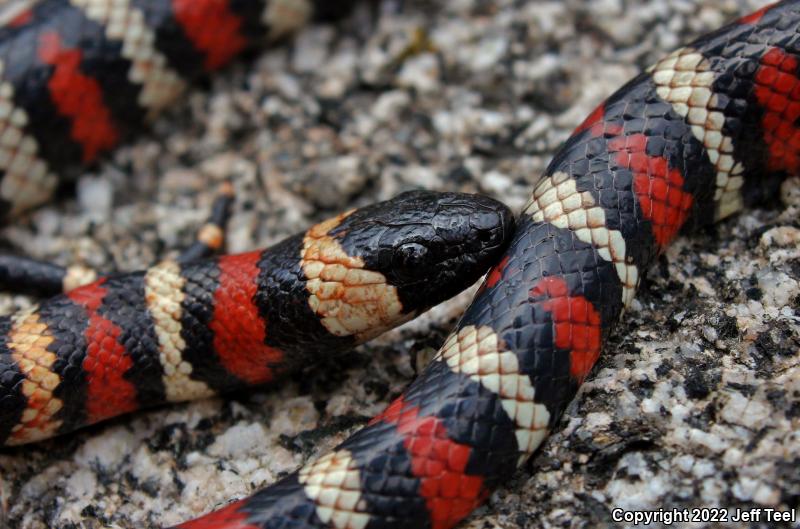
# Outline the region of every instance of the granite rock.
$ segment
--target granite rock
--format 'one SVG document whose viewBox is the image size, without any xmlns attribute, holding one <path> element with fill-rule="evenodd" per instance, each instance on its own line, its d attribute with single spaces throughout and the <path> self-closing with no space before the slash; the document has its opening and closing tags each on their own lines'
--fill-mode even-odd
<svg viewBox="0 0 800 529">
<path fill-rule="evenodd" d="M 289 44 L 265 51 L 250 64 L 237 64 L 158 120 L 151 134 L 120 150 L 96 171 L 81 176 L 75 190 L 2 231 L 2 238 L 25 254 L 66 264 L 85 263 L 104 271 L 142 269 L 188 244 L 214 198 L 215 184 L 232 177 L 238 197 L 230 226 L 229 251 L 267 246 L 340 210 L 363 205 L 418 187 L 487 193 L 519 209 L 556 148 L 592 108 L 634 74 L 681 43 L 765 3 L 758 0 L 621 0 L 396 2 L 389 0 L 363 6 L 339 25 L 312 25 Z M 612 509 L 797 507 L 800 497 L 800 244 L 797 179 L 768 208 L 748 211 L 673 245 L 647 275 L 641 294 L 617 327 L 599 363 L 551 437 L 524 467 L 462 526 L 470 529 L 613 526 Z M 335 360 L 291 377 L 280 387 L 137 413 L 45 443 L 0 451 L 0 526 L 18 529 L 128 528 L 174 524 L 265 486 L 343 440 L 398 395 L 453 325 L 471 296 L 467 292 L 413 322 Z M 1 295 L 3 314 L 30 305 L 28 297 Z"/>
</svg>

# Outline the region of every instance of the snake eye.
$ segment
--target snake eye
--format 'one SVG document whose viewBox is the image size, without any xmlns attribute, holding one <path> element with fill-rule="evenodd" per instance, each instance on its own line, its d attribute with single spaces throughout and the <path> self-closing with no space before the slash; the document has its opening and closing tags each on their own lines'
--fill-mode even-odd
<svg viewBox="0 0 800 529">
<path fill-rule="evenodd" d="M 401 272 L 405 275 L 412 276 L 425 273 L 425 262 L 428 250 L 425 246 L 417 243 L 406 243 L 399 247 L 395 252 L 393 259 L 393 266 L 396 271 Z"/>
</svg>

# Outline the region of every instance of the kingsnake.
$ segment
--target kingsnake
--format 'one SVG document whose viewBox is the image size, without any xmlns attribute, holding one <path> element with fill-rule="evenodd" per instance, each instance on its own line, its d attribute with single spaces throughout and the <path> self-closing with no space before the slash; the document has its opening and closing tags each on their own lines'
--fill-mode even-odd
<svg viewBox="0 0 800 529">
<path fill-rule="evenodd" d="M 265 250 L 185 262 L 166 261 L 143 272 L 110 275 L 52 298 L 29 310 L 0 318 L 3 338 L 0 359 L 0 441 L 7 446 L 36 441 L 143 407 L 198 398 L 273 381 L 280 374 L 314 362 L 314 354 L 331 355 L 361 343 L 449 298 L 479 278 L 505 247 L 514 218 L 504 205 L 482 196 L 418 191 L 401 194 L 393 200 L 346 212 Z"/>
<path fill-rule="evenodd" d="M 784 175 L 798 173 L 800 134 L 794 123 L 800 115 L 797 55 L 800 2 L 790 1 L 769 6 L 674 52 L 620 89 L 585 120 L 555 156 L 522 213 L 509 246 L 487 277 L 474 301 L 431 364 L 392 405 L 335 450 L 257 494 L 180 527 L 436 527 L 452 527 L 478 504 L 540 445 L 596 361 L 603 344 L 638 287 L 641 274 L 683 227 L 710 223 L 773 194 Z"/>
</svg>

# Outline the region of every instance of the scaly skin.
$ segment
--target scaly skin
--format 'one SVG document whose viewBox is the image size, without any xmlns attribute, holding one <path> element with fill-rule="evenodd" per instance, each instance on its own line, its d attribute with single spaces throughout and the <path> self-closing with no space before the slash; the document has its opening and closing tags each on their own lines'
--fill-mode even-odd
<svg viewBox="0 0 800 529">
<path fill-rule="evenodd" d="M 183 529 L 228 528 L 446 529 L 455 526 L 523 463 L 550 432 L 598 358 L 606 338 L 634 296 L 643 272 L 682 229 L 720 219 L 774 192 L 781 179 L 800 168 L 800 131 L 795 124 L 800 108 L 800 1 L 789 1 L 765 8 L 680 49 L 625 85 L 594 111 L 555 155 L 523 212 L 511 243 L 435 359 L 386 410 L 334 450 L 252 496 L 178 527 Z"/>
<path fill-rule="evenodd" d="M 12 5 L 0 30 L 0 128 L 5 136 L 0 149 L 0 222 L 45 202 L 52 195 L 59 181 L 81 167 L 90 166 L 120 144 L 139 134 L 159 113 L 177 101 L 193 81 L 221 68 L 243 53 L 292 33 L 312 18 L 326 18 L 347 13 L 351 1 L 328 2 L 312 0 L 46 0 Z"/>
<path fill-rule="evenodd" d="M 497 258 L 509 239 L 514 219 L 507 207 L 487 197 L 454 193 L 408 192 L 390 201 L 346 212 L 267 249 L 184 263 L 167 261 L 144 271 L 109 276 L 49 299 L 34 308 L 0 318 L 0 445 L 14 445 L 40 440 L 140 408 L 203 397 L 273 381 L 278 375 L 313 363 L 316 355 L 331 355 L 350 348 L 418 315 L 475 282 Z"/>
<path fill-rule="evenodd" d="M 754 13 L 679 50 L 624 86 L 587 119 L 556 155 L 535 189 L 507 251 L 435 360 L 388 409 L 339 447 L 261 492 L 180 527 L 240 529 L 322 527 L 351 528 L 428 527 L 443 529 L 454 526 L 525 461 L 551 430 L 591 368 L 625 306 L 631 302 L 644 271 L 681 229 L 718 220 L 770 194 L 785 174 L 797 174 L 800 142 L 795 124 L 800 112 L 797 36 L 800 25 L 800 5 L 793 1 Z M 59 39 L 47 35 L 37 56 L 52 68 L 51 101 L 74 134 L 73 160 L 86 161 L 111 146 L 113 134 L 86 133 L 77 125 L 83 116 L 52 88 L 79 82 L 98 98 L 103 83 L 91 84 L 75 73 L 75 52 Z M 96 105 L 92 109 L 102 126 L 112 111 Z M 40 339 L 41 322 L 31 322 L 32 335 Z"/>
</svg>

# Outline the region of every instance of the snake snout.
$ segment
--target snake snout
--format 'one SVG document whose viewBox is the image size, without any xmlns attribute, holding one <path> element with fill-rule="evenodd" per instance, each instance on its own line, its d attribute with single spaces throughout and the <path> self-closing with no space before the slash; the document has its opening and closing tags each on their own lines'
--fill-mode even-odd
<svg viewBox="0 0 800 529">
<path fill-rule="evenodd" d="M 478 241 L 484 243 L 488 251 L 500 247 L 505 247 L 513 231 L 514 221 L 514 216 L 510 209 L 505 205 L 488 197 L 478 196 L 476 211 L 469 217 L 470 226 L 475 230 Z"/>
<path fill-rule="evenodd" d="M 514 225 L 514 215 L 505 204 L 486 196 L 465 194 L 452 194 L 452 198 L 444 204 L 440 221 L 436 227 L 438 236 L 451 245 L 451 253 L 460 255 L 471 254 L 477 263 L 488 259 L 489 264 L 494 255 L 508 244 Z"/>
</svg>

